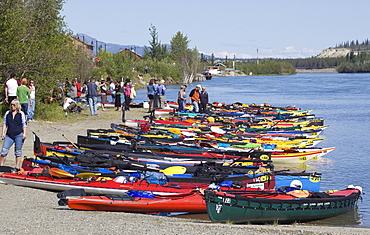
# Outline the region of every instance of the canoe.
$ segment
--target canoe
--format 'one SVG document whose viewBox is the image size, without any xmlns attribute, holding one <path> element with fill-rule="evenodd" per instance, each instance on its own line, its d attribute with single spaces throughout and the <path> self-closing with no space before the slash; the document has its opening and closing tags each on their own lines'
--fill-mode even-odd
<svg viewBox="0 0 370 235">
<path fill-rule="evenodd" d="M 169 213 L 174 212 L 205 213 L 206 213 L 206 205 L 202 194 L 198 193 L 190 193 L 186 195 L 160 196 L 156 196 L 152 198 L 138 197 L 131 197 L 115 195 L 107 196 L 85 196 L 74 199 L 68 199 L 68 206 L 73 209 L 92 211 L 112 211 L 146 213 L 161 213 L 165 212 Z"/>
<path fill-rule="evenodd" d="M 205 190 L 205 198 L 207 205 L 207 211 L 210 219 L 215 222 L 228 223 L 283 223 L 302 222 L 322 219 L 339 215 L 354 209 L 361 194 L 362 187 L 350 185 L 347 189 L 328 194 L 326 193 L 316 193 L 312 192 L 309 197 L 301 197 L 309 191 L 296 190 L 284 194 L 270 194 L 268 193 L 257 196 L 254 194 L 249 194 L 239 195 Z"/>
</svg>

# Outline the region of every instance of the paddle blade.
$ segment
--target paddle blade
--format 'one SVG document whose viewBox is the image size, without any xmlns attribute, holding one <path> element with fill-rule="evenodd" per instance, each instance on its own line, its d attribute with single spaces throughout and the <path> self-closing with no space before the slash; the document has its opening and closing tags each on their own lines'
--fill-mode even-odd
<svg viewBox="0 0 370 235">
<path fill-rule="evenodd" d="M 49 170 L 49 174 L 56 177 L 62 177 L 60 178 L 67 177 L 73 177 L 75 176 L 70 173 L 65 171 L 58 168 L 52 168 L 50 169 Z"/>
<path fill-rule="evenodd" d="M 169 128 L 169 132 L 172 132 L 170 133 L 181 135 L 181 131 L 179 129 L 173 128 Z"/>
<path fill-rule="evenodd" d="M 179 174 L 183 174 L 186 173 L 187 169 L 185 167 L 181 166 L 172 166 L 160 171 L 161 172 L 167 175 Z"/>
<path fill-rule="evenodd" d="M 76 175 L 76 177 L 81 178 L 89 178 L 97 176 L 100 176 L 101 174 L 101 173 L 85 172 L 84 173 L 80 173 Z"/>
</svg>

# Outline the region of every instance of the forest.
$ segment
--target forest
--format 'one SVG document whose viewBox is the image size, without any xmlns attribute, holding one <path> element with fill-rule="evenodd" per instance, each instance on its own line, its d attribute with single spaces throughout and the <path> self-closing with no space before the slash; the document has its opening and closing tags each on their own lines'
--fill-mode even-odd
<svg viewBox="0 0 370 235">
<path fill-rule="evenodd" d="M 319 58 L 315 57 L 303 59 L 284 59 L 284 61 L 290 62 L 297 69 L 317 69 L 332 68 L 336 68 L 337 72 L 342 73 L 370 73 L 370 47 L 369 40 L 367 39 L 360 43 L 358 40 L 349 41 L 338 44 L 333 48 L 348 48 L 352 50 L 347 56 L 343 57 Z"/>
</svg>

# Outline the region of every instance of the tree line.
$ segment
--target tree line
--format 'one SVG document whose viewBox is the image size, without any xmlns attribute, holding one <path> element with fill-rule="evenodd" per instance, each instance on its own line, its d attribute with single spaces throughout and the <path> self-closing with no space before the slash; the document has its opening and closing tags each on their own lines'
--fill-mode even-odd
<svg viewBox="0 0 370 235">
<path fill-rule="evenodd" d="M 45 113 L 43 109 L 48 109 L 40 103 L 46 98 L 50 97 L 53 91 L 59 90 L 58 80 L 63 83 L 66 79 L 77 78 L 82 84 L 92 77 L 99 78 L 109 77 L 116 79 L 127 76 L 135 80 L 138 74 L 143 74 L 144 81 L 154 77 L 181 83 L 190 83 L 209 65 L 214 65 L 214 54 L 209 58 L 201 57 L 197 48 L 189 48 L 190 39 L 181 32 L 176 32 L 171 39 L 169 48 L 160 42 L 156 27 L 152 25 L 149 29 L 149 46 L 145 48 L 144 53 L 141 60 L 127 52 L 109 53 L 100 47 L 96 56 L 98 59 L 93 61 L 91 57 L 87 56 L 82 47 L 78 46 L 71 30 L 67 28 L 64 17 L 60 14 L 65 0 L 2 0 L 0 4 L 0 41 L 1 45 L 0 52 L 0 72 L 1 82 L 4 84 L 12 72 L 16 73 L 19 79 L 24 77 L 35 80 L 37 88 L 36 112 Z M 249 62 L 241 62 L 236 64 L 242 72 L 257 74 L 293 74 L 292 69 L 281 61 L 266 60 L 261 62 L 257 65 Z M 1 95 L 0 100 L 4 103 L 3 110 L 8 107 L 4 102 L 4 87 L 0 86 Z M 230 67 L 231 59 L 225 63 Z M 148 73 L 144 74 L 145 68 L 149 68 Z"/>
<path fill-rule="evenodd" d="M 362 42 L 360 44 L 357 38 L 356 40 L 348 41 L 337 44 L 334 48 L 349 48 L 356 51 L 365 51 L 370 50 L 370 44 L 369 39 L 366 39 Z"/>
<path fill-rule="evenodd" d="M 171 39 L 169 48 L 159 40 L 159 34 L 155 26 L 151 25 L 149 29 L 150 38 L 148 46 L 144 48 L 144 52 L 141 60 L 130 52 L 124 51 L 113 54 L 103 50 L 99 50 L 97 56 L 99 60 L 93 72 L 93 76 L 111 76 L 119 79 L 123 75 L 136 78 L 138 74 L 143 74 L 143 78 L 154 77 L 169 80 L 179 83 L 191 83 L 195 78 L 197 73 L 201 73 L 204 67 L 198 55 L 199 53 L 197 48 L 189 48 L 190 39 L 179 30 Z M 145 68 L 148 68 L 148 74 L 144 74 Z"/>
</svg>

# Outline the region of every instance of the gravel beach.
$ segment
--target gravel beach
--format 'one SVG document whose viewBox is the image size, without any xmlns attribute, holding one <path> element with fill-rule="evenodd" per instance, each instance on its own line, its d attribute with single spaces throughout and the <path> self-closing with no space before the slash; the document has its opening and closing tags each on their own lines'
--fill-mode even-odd
<svg viewBox="0 0 370 235">
<path fill-rule="evenodd" d="M 240 225 L 212 223 L 208 221 L 130 213 L 112 212 L 101 212 L 79 211 L 58 206 L 56 193 L 36 189 L 0 184 L 0 234 L 119 234 L 257 234 L 261 235 L 266 234 L 370 234 L 370 228 L 314 226 L 308 226 L 299 224 L 289 225 Z M 43 142 L 67 141 L 62 137 L 62 133 L 72 141 L 76 142 L 78 135 L 86 135 L 86 129 L 103 129 L 110 128 L 110 123 L 121 123 L 121 112 L 117 112 L 112 109 L 108 109 L 104 112 L 100 111 L 98 116 L 88 116 L 86 110 L 81 114 L 72 114 L 64 121 L 55 122 L 37 121 L 28 124 L 27 139 L 23 148 L 23 156 L 33 156 L 33 139 L 32 132 L 36 133 Z M 142 109 L 133 109 L 125 114 L 127 119 L 141 119 L 146 110 Z M 13 150 L 11 150 L 5 165 L 15 166 Z"/>
</svg>

